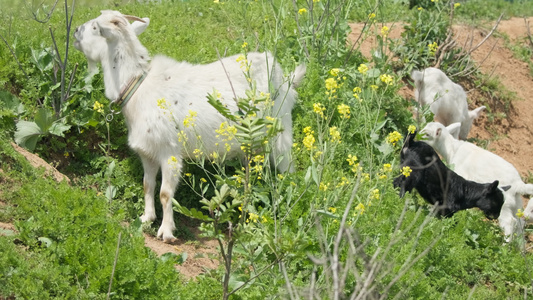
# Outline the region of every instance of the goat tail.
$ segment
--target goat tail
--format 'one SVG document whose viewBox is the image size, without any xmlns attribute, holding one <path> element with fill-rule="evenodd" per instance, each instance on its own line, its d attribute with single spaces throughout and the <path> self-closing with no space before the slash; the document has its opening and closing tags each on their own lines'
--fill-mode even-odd
<svg viewBox="0 0 533 300">
<path fill-rule="evenodd" d="M 295 68 L 294 72 L 292 72 L 290 78 L 292 79 L 293 87 L 295 88 L 299 87 L 305 75 L 306 71 L 306 66 L 305 64 L 301 64 Z"/>
<path fill-rule="evenodd" d="M 416 70 L 413 70 L 411 73 L 411 78 L 416 82 L 422 82 L 424 77 L 424 72 Z"/>
</svg>

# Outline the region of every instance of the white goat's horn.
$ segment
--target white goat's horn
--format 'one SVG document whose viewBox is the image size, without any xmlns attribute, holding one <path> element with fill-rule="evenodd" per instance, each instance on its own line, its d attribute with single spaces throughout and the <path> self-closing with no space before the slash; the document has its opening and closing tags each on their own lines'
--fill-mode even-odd
<svg viewBox="0 0 533 300">
<path fill-rule="evenodd" d="M 138 17 L 129 15 L 123 15 L 127 20 L 134 21 L 139 21 L 143 23 L 147 23 L 144 20 Z"/>
</svg>

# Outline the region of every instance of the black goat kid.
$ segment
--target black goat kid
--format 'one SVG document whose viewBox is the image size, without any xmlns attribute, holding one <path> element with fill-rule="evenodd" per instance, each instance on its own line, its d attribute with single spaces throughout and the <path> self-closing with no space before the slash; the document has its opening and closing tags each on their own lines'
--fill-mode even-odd
<svg viewBox="0 0 533 300">
<path fill-rule="evenodd" d="M 405 139 L 401 152 L 401 167 L 408 167 L 412 170 L 409 176 L 401 174 L 393 182 L 394 186 L 400 188 L 400 197 L 403 197 L 406 192 L 411 192 L 414 187 L 426 201 L 431 204 L 437 205 L 436 212 L 438 216 L 446 217 L 450 217 L 458 211 L 476 207 L 480 208 L 488 219 L 495 219 L 499 217 L 500 211 L 504 201 L 504 197 L 502 192 L 498 187 L 499 182 L 495 181 L 491 183 L 482 184 L 466 180 L 445 166 L 433 148 L 424 142 L 414 140 L 417 132 L 409 133 Z"/>
</svg>

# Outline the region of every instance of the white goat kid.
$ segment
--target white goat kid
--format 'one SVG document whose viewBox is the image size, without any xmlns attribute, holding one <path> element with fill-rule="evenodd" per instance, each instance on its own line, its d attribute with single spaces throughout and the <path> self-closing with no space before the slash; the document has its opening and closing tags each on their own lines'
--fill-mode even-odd
<svg viewBox="0 0 533 300">
<path fill-rule="evenodd" d="M 461 122 L 461 128 L 458 135 L 460 139 L 465 140 L 470 130 L 474 119 L 478 118 L 482 112 L 486 107 L 482 106 L 470 111 L 468 109 L 467 99 L 466 94 L 461 86 L 450 80 L 440 69 L 434 68 L 427 68 L 422 71 L 412 71 L 411 76 L 415 83 L 415 99 L 421 106 L 425 105 L 429 105 L 431 111 L 434 115 L 437 121 L 447 126 L 457 122 Z"/>
<path fill-rule="evenodd" d="M 460 123 L 455 123 L 446 127 L 438 122 L 431 122 L 421 131 L 427 139 L 425 142 L 434 147 L 439 154 L 450 164 L 454 167 L 455 172 L 466 179 L 478 182 L 490 182 L 499 179 L 500 185 L 505 186 L 511 185 L 510 189 L 504 192 L 505 201 L 500 214 L 499 221 L 499 225 L 503 230 L 507 240 L 509 241 L 514 233 L 521 233 L 524 225 L 522 219 L 517 217 L 518 209 L 523 209 L 523 203 L 521 195 L 533 195 L 533 184 L 527 184 L 522 181 L 519 173 L 513 165 L 497 155 L 487 150 L 481 148 L 471 143 L 453 138 L 452 134 L 460 129 Z"/>
<path fill-rule="evenodd" d="M 163 56 L 155 56 L 150 64 L 148 52 L 135 35 L 139 34 L 127 20 L 143 21 L 137 17 L 124 15 L 116 11 L 103 11 L 100 16 L 84 25 L 94 29 L 86 34 L 78 30 L 75 36 L 80 45 L 90 34 L 94 42 L 98 34 L 104 45 L 99 45 L 98 49 L 106 49 L 99 55 L 94 55 L 90 58 L 101 63 L 103 70 L 106 96 L 115 103 L 122 102 L 124 95 L 120 92 L 129 89 L 133 78 L 139 85 L 129 100 L 121 105 L 128 129 L 128 141 L 130 146 L 141 158 L 144 170 L 144 187 L 145 211 L 141 218 L 144 223 L 156 220 L 154 205 L 154 191 L 156 183 L 156 175 L 161 168 L 162 182 L 160 193 L 160 199 L 163 209 L 163 219 L 157 235 L 167 242 L 174 240 L 173 231 L 175 227 L 173 218 L 172 199 L 179 180 L 184 158 L 194 159 L 193 152 L 197 147 L 195 142 L 180 143 L 178 135 L 182 130 L 189 141 L 197 141 L 197 136 L 201 136 L 202 152 L 208 154 L 216 153 L 223 158 L 242 157 L 243 153 L 238 143 L 233 139 L 228 151 L 222 138 L 217 137 L 216 130 L 227 120 L 207 102 L 207 96 L 216 90 L 223 104 L 232 112 L 237 112 L 235 97 L 245 98 L 250 85 L 235 55 L 207 65 L 195 65 L 185 62 L 179 62 Z M 292 125 L 291 112 L 297 96 L 294 88 L 302 79 L 305 73 L 305 66 L 298 67 L 291 78 L 283 78 L 281 67 L 274 59 L 270 53 L 249 53 L 247 57 L 250 77 L 254 80 L 258 91 L 271 93 L 274 103 L 271 116 L 280 118 L 284 129 L 276 139 L 270 159 L 281 172 L 292 171 L 290 152 L 292 145 Z M 185 127 L 183 121 L 195 113 L 194 127 Z M 80 47 L 83 53 L 90 52 L 84 47 Z M 175 162 L 169 165 L 169 159 Z"/>
</svg>

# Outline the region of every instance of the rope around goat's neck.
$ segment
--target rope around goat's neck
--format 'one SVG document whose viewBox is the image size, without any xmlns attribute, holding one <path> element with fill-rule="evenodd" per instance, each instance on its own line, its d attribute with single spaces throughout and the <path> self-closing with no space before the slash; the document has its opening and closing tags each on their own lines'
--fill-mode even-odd
<svg viewBox="0 0 533 300">
<path fill-rule="evenodd" d="M 121 108 L 123 108 L 131 98 L 137 90 L 144 80 L 146 78 L 147 74 L 146 72 L 143 72 L 142 75 L 132 78 L 129 82 L 123 89 L 119 96 L 119 97 L 114 103 L 121 106 Z"/>
</svg>

